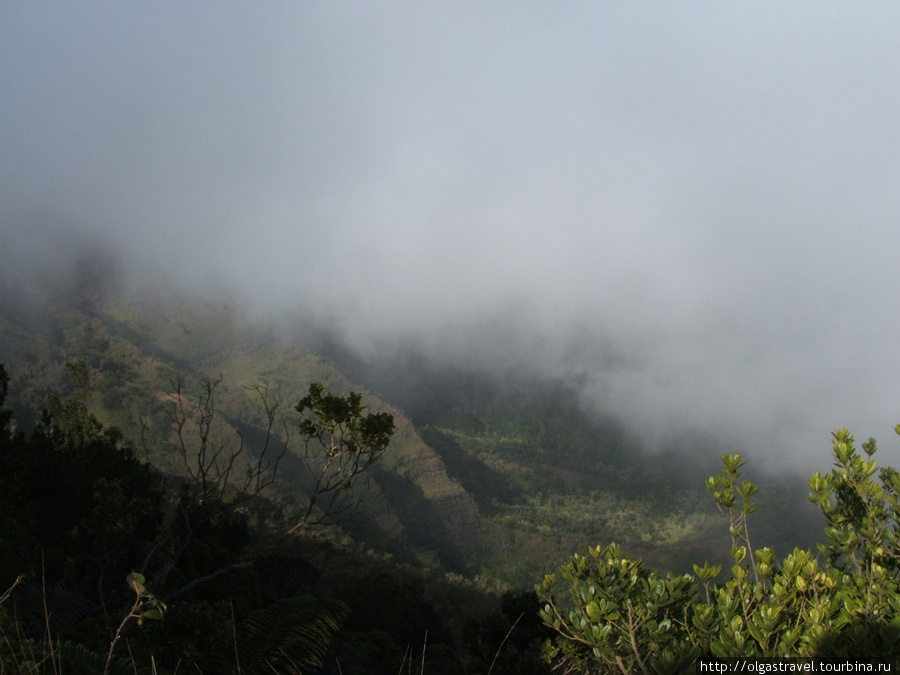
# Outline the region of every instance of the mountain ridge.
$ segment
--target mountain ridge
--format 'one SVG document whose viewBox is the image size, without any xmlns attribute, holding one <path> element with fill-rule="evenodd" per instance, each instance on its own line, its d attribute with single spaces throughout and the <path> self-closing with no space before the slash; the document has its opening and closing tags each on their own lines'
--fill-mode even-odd
<svg viewBox="0 0 900 675">
<path fill-rule="evenodd" d="M 361 520 L 343 526 L 351 536 L 418 566 L 467 575 L 484 575 L 527 587 L 572 551 L 601 540 L 617 539 L 660 566 L 688 559 L 721 539 L 722 529 L 711 503 L 703 498 L 700 482 L 685 490 L 675 474 L 684 462 L 667 459 L 646 463 L 623 429 L 607 418 L 588 419 L 565 384 L 418 365 L 414 353 L 407 360 L 387 360 L 374 368 L 338 352 L 323 355 L 273 327 L 248 319 L 235 302 L 218 302 L 183 293 L 119 294 L 109 292 L 109 284 L 96 281 L 30 293 L 42 301 L 31 307 L 31 320 L 23 322 L 21 310 L 0 312 L 0 348 L 11 374 L 10 401 L 18 419 L 35 419 L 46 393 L 72 391 L 65 375 L 65 363 L 84 360 L 90 371 L 89 407 L 103 423 L 119 426 L 130 438 L 147 443 L 152 461 L 168 471 L 178 471 L 178 459 L 167 411 L 176 377 L 189 388 L 205 377 L 222 380 L 217 392 L 223 437 L 262 435 L 259 406 L 245 386 L 256 383 L 269 387 L 287 415 L 313 380 L 341 395 L 357 390 L 371 411 L 393 414 L 396 426 L 390 449 L 366 476 Z M 277 492 L 284 498 L 296 498 L 303 485 L 296 473 Z"/>
</svg>

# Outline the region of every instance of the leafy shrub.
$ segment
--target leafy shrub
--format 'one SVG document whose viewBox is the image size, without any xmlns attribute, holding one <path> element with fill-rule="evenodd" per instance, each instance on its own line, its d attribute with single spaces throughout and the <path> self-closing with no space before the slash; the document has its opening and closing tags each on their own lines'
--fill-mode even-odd
<svg viewBox="0 0 900 675">
<path fill-rule="evenodd" d="M 678 673 L 686 670 L 701 656 L 729 657 L 734 656 L 779 657 L 783 656 L 874 658 L 900 660 L 900 557 L 898 521 L 900 514 L 900 475 L 895 469 L 876 467 L 874 438 L 863 444 L 861 455 L 846 428 L 833 433 L 834 470 L 824 476 L 817 473 L 810 478 L 811 499 L 824 513 L 826 544 L 820 544 L 818 552 L 796 549 L 777 564 L 772 549 L 753 550 L 748 525 L 756 486 L 741 478 L 742 457 L 723 455 L 723 472 L 706 483 L 730 525 L 732 566 L 730 579 L 715 584 L 721 566 L 694 565 L 694 575 L 662 575 L 645 569 L 641 561 L 630 558 L 616 544 L 589 549 L 589 556 L 576 554 L 535 588 L 542 601 L 541 618 L 558 636 L 545 647 L 549 658 L 566 662 L 571 668 L 603 672 Z"/>
</svg>

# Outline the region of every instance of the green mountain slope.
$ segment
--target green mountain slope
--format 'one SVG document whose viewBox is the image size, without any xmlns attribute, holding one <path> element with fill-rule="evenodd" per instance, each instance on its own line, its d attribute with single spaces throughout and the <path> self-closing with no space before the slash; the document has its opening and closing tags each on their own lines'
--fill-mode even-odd
<svg viewBox="0 0 900 675">
<path fill-rule="evenodd" d="M 334 351 L 326 355 L 246 319 L 233 303 L 219 303 L 184 294 L 116 295 L 100 282 L 88 282 L 29 290 L 28 309 L 8 301 L 0 314 L 0 356 L 12 376 L 9 400 L 18 420 L 34 419 L 47 393 L 72 390 L 64 364 L 85 361 L 89 376 L 88 405 L 103 423 L 114 424 L 146 448 L 152 463 L 169 472 L 180 471 L 180 454 L 170 415 L 176 378 L 180 377 L 186 401 L 198 396 L 197 383 L 204 377 L 217 379 L 217 437 L 223 443 L 237 443 L 239 433 L 252 452 L 259 452 L 266 436 L 263 410 L 249 384 L 264 384 L 280 399 L 288 430 L 297 422 L 293 407 L 314 380 L 339 395 L 359 391 L 370 411 L 394 414 L 397 429 L 389 451 L 356 492 L 362 507 L 343 527 L 355 539 L 418 566 L 469 575 L 482 574 L 527 587 L 571 552 L 599 542 L 619 541 L 652 563 L 674 567 L 700 558 L 726 532 L 702 486 L 704 468 L 686 472 L 682 457 L 658 457 L 648 463 L 628 436 L 613 420 L 591 418 L 564 384 L 431 367 L 414 359 L 389 361 L 375 368 Z M 306 488 L 300 462 L 287 458 L 277 493 L 284 501 L 300 501 Z M 792 496 L 774 504 L 777 509 L 794 509 Z"/>
<path fill-rule="evenodd" d="M 430 360 L 410 344 L 383 351 L 379 358 L 361 359 L 332 339 L 320 339 L 315 346 L 353 377 L 403 409 L 447 467 L 448 473 L 472 495 L 495 538 L 484 543 L 477 559 L 482 572 L 525 583 L 530 570 L 551 568 L 568 551 L 614 540 L 659 568 L 689 571 L 696 560 L 719 559 L 729 534 L 703 481 L 720 470 L 720 454 L 743 451 L 706 438 L 686 436 L 672 438 L 666 451 L 647 454 L 624 426 L 615 419 L 584 407 L 573 383 L 534 374 L 541 368 L 499 369 L 466 367 Z M 750 464 L 747 475 L 767 486 L 759 498 L 760 509 L 752 524 L 761 542 L 781 550 L 811 544 L 819 527 L 817 511 L 806 501 L 806 480 L 798 475 L 763 476 Z"/>
<path fill-rule="evenodd" d="M 35 419 L 47 393 L 72 389 L 65 375 L 65 363 L 84 360 L 90 369 L 89 407 L 102 422 L 120 427 L 133 439 L 143 438 L 153 464 L 168 471 L 179 472 L 180 458 L 170 419 L 174 379 L 182 377 L 187 397 L 197 396 L 196 383 L 203 377 L 222 378 L 217 392 L 218 436 L 225 443 L 237 443 L 239 430 L 249 445 L 261 444 L 265 436 L 261 407 L 244 385 L 263 382 L 281 399 L 286 422 L 298 419 L 292 408 L 313 381 L 321 381 L 329 390 L 345 395 L 352 390 L 359 391 L 371 412 L 389 412 L 395 416 L 396 432 L 389 452 L 371 476 L 361 497 L 366 503 L 349 526 L 353 532 L 414 560 L 465 572 L 465 542 L 480 530 L 481 518 L 472 497 L 447 474 L 442 462 L 422 440 L 401 412 L 347 379 L 324 359 L 241 320 L 231 305 L 218 305 L 192 298 L 174 296 L 161 300 L 107 301 L 89 311 L 48 297 L 40 326 L 24 324 L 9 316 L 0 317 L 0 353 L 11 374 L 10 402 L 18 420 Z M 296 461 L 285 465 L 283 495 L 303 490 L 302 475 Z"/>
</svg>

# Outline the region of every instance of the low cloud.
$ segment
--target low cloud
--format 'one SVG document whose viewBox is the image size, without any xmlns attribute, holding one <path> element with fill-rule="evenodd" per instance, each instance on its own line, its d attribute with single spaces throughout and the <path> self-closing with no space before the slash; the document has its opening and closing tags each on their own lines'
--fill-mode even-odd
<svg viewBox="0 0 900 675">
<path fill-rule="evenodd" d="M 436 360 L 534 370 L 578 383 L 586 405 L 621 415 L 654 448 L 689 430 L 719 435 L 726 446 L 793 465 L 827 457 L 828 432 L 838 426 L 881 438 L 887 462 L 900 458 L 891 428 L 900 419 L 900 355 L 896 351 L 900 189 L 900 99 L 890 86 L 900 70 L 895 7 L 852 8 L 838 4 L 726 6 L 483 7 L 475 3 L 445 8 L 220 5 L 215 13 L 192 7 L 116 8 L 79 2 L 79 6 L 7 8 L 0 26 L 0 117 L 0 231 L 7 254 L 30 266 L 64 255 L 74 234 L 87 231 L 120 257 L 123 277 L 140 286 L 164 274 L 193 289 L 237 296 L 259 317 L 311 314 L 363 355 L 410 343 Z"/>
</svg>

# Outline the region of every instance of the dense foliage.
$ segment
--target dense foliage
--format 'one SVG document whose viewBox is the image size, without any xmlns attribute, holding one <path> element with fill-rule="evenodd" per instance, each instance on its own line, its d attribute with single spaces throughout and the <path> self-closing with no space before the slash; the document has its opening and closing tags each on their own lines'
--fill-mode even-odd
<svg viewBox="0 0 900 675">
<path fill-rule="evenodd" d="M 748 520 L 757 486 L 740 478 L 741 456 L 723 456 L 724 470 L 706 482 L 724 516 L 728 517 L 733 565 L 730 578 L 716 584 L 721 566 L 694 565 L 694 575 L 658 574 L 614 544 L 589 549 L 589 556 L 576 554 L 535 588 L 543 603 L 540 616 L 558 635 L 549 649 L 550 656 L 579 672 L 639 673 L 679 673 L 689 669 L 700 656 L 887 658 L 896 666 L 900 663 L 900 474 L 892 468 L 877 468 L 873 438 L 863 444 L 861 455 L 847 430 L 839 430 L 833 436 L 834 469 L 827 475 L 814 474 L 810 479 L 811 499 L 824 514 L 826 543 L 819 545 L 818 555 L 812 551 L 796 549 L 778 563 L 771 548 L 752 549 Z"/>
<path fill-rule="evenodd" d="M 164 473 L 147 463 L 121 433 L 100 423 L 86 406 L 85 368 L 76 362 L 68 368 L 73 385 L 70 397 L 48 396 L 44 416 L 29 435 L 17 430 L 14 418 L 4 407 L 9 377 L 0 364 L 0 592 L 0 673 L 235 672 L 397 673 L 398 668 L 436 673 L 487 672 L 494 660 L 493 673 L 541 673 L 538 645 L 546 638 L 533 593 L 512 595 L 484 580 L 469 581 L 454 575 L 429 579 L 334 536 L 335 528 L 325 529 L 334 504 L 342 507 L 355 479 L 387 451 L 394 424 L 389 414 L 366 412 L 359 395 L 335 396 L 315 382 L 297 405 L 299 434 L 306 440 L 297 462 L 307 461 L 310 491 L 305 505 L 274 503 L 262 491 L 272 483 L 284 448 L 277 445 L 269 463 L 261 452 L 221 443 L 214 431 L 216 381 L 206 380 L 192 397 L 179 382 L 172 400 L 172 431 L 181 441 L 185 470 L 177 475 Z"/>
</svg>

